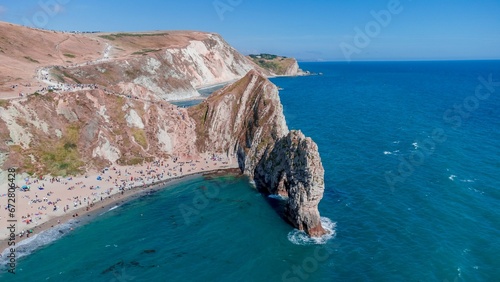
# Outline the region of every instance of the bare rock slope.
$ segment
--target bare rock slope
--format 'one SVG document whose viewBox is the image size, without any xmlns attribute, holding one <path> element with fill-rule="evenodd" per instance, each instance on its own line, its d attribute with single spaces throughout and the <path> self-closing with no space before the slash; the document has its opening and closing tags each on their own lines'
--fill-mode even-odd
<svg viewBox="0 0 500 282">
<path fill-rule="evenodd" d="M 83 173 L 92 169 L 100 169 L 111 164 L 132 165 L 152 160 L 158 157 L 167 158 L 174 156 L 196 155 L 197 151 L 193 140 L 195 124 L 188 116 L 186 109 L 176 107 L 164 101 L 149 99 L 130 99 L 126 97 L 108 94 L 101 90 L 67 92 L 62 94 L 51 93 L 44 95 L 32 95 L 23 100 L 14 100 L 0 107 L 0 152 L 4 152 L 8 155 L 4 161 L 2 169 L 9 167 L 18 167 L 20 171 L 38 175 L 69 175 Z"/>
<path fill-rule="evenodd" d="M 53 70 L 53 75 L 62 82 L 104 85 L 116 92 L 132 94 L 148 91 L 166 100 L 181 100 L 199 96 L 197 88 L 239 79 L 254 67 L 245 57 L 224 41 L 220 35 L 210 33 L 194 32 L 176 32 L 158 33 L 131 34 L 127 33 L 103 35 L 100 40 L 107 40 L 109 44 L 120 50 L 113 59 L 92 64 L 74 67 L 58 67 Z M 144 40 L 152 42 L 145 45 Z M 135 92 L 131 93 L 130 89 L 135 89 Z"/>
</svg>

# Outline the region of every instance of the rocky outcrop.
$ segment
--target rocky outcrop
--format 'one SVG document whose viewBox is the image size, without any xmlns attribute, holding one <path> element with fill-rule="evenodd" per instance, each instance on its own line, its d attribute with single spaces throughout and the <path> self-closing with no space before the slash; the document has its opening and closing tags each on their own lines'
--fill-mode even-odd
<svg viewBox="0 0 500 282">
<path fill-rule="evenodd" d="M 278 194 L 286 197 L 287 201 L 284 213 L 287 220 L 295 227 L 306 232 L 312 236 L 321 236 L 327 232 L 321 226 L 318 205 L 323 195 L 324 187 L 324 172 L 317 146 L 310 138 L 306 138 L 300 131 L 289 131 L 286 124 L 276 86 L 256 71 L 251 71 L 241 80 L 214 94 L 203 103 L 196 107 L 189 109 L 190 116 L 196 120 L 197 146 L 199 151 L 204 151 L 209 149 L 230 155 L 236 154 L 241 171 L 252 179 L 260 191 L 271 194 Z"/>
<path fill-rule="evenodd" d="M 326 233 L 320 222 L 320 215 L 318 209 L 318 205 L 323 196 L 324 188 L 324 171 L 319 154 L 317 145 L 313 142 L 311 138 L 307 138 L 299 131 L 290 131 L 287 135 L 281 138 L 276 142 L 271 150 L 267 150 L 260 160 L 255 169 L 254 178 L 257 186 L 265 189 L 272 194 L 278 194 L 288 199 L 285 208 L 285 214 L 289 222 L 300 230 L 304 230 L 312 236 L 320 236 Z"/>
<path fill-rule="evenodd" d="M 196 133 L 197 138 L 196 143 L 199 151 L 213 150 L 229 155 L 237 156 L 242 171 L 253 178 L 253 171 L 265 150 L 277 140 L 288 133 L 288 130 L 276 86 L 256 71 L 252 70 L 245 77 L 213 94 L 209 98 L 199 105 L 188 109 L 191 117 L 197 121 Z"/>
<path fill-rule="evenodd" d="M 306 72 L 299 68 L 297 60 L 293 58 L 289 58 L 275 55 L 267 54 L 261 54 L 257 55 L 250 55 L 246 57 L 251 61 L 260 72 L 269 77 L 282 76 L 298 76 L 307 75 L 310 73 Z"/>
</svg>

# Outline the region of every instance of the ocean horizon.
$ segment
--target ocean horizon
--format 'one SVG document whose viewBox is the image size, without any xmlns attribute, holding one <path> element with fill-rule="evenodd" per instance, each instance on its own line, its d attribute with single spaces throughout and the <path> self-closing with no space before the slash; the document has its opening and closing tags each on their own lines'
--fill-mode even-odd
<svg viewBox="0 0 500 282">
<path fill-rule="evenodd" d="M 72 222 L 39 234 L 18 250 L 25 256 L 18 260 L 17 274 L 0 273 L 0 281 L 66 281 L 240 281 L 495 281 L 500 278 L 500 215 L 497 210 L 500 197 L 500 61 L 416 61 L 366 62 L 301 62 L 300 67 L 316 75 L 299 77 L 280 77 L 271 79 L 279 88 L 287 124 L 290 129 L 299 129 L 317 142 L 325 171 L 325 194 L 319 206 L 323 224 L 332 234 L 314 240 L 285 223 L 278 212 L 283 204 L 283 199 L 261 195 L 246 177 L 233 175 L 198 177 L 170 185 L 163 189 L 113 207 L 86 224 Z"/>
</svg>

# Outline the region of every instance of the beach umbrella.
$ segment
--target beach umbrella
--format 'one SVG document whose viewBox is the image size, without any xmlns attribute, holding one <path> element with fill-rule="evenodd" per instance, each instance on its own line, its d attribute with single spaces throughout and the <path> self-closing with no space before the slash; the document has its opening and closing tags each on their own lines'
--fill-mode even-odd
<svg viewBox="0 0 500 282">
<path fill-rule="evenodd" d="M 27 185 L 24 185 L 20 188 L 25 189 L 29 188 L 28 187 Z"/>
</svg>

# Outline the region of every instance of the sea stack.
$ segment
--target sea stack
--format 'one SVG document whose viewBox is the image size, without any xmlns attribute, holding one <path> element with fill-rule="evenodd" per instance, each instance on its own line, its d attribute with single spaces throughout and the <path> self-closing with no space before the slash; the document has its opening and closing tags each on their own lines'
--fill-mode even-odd
<svg viewBox="0 0 500 282">
<path fill-rule="evenodd" d="M 324 170 L 321 161 L 316 143 L 310 138 L 304 136 L 302 132 L 293 130 L 289 132 L 286 136 L 279 139 L 271 150 L 267 150 L 256 168 L 254 179 L 258 187 L 266 188 L 272 194 L 278 194 L 288 199 L 285 208 L 285 215 L 288 221 L 295 227 L 306 232 L 311 236 L 318 237 L 327 233 L 321 225 L 320 216 L 318 209 L 318 205 L 323 196 L 324 188 Z"/>
</svg>

